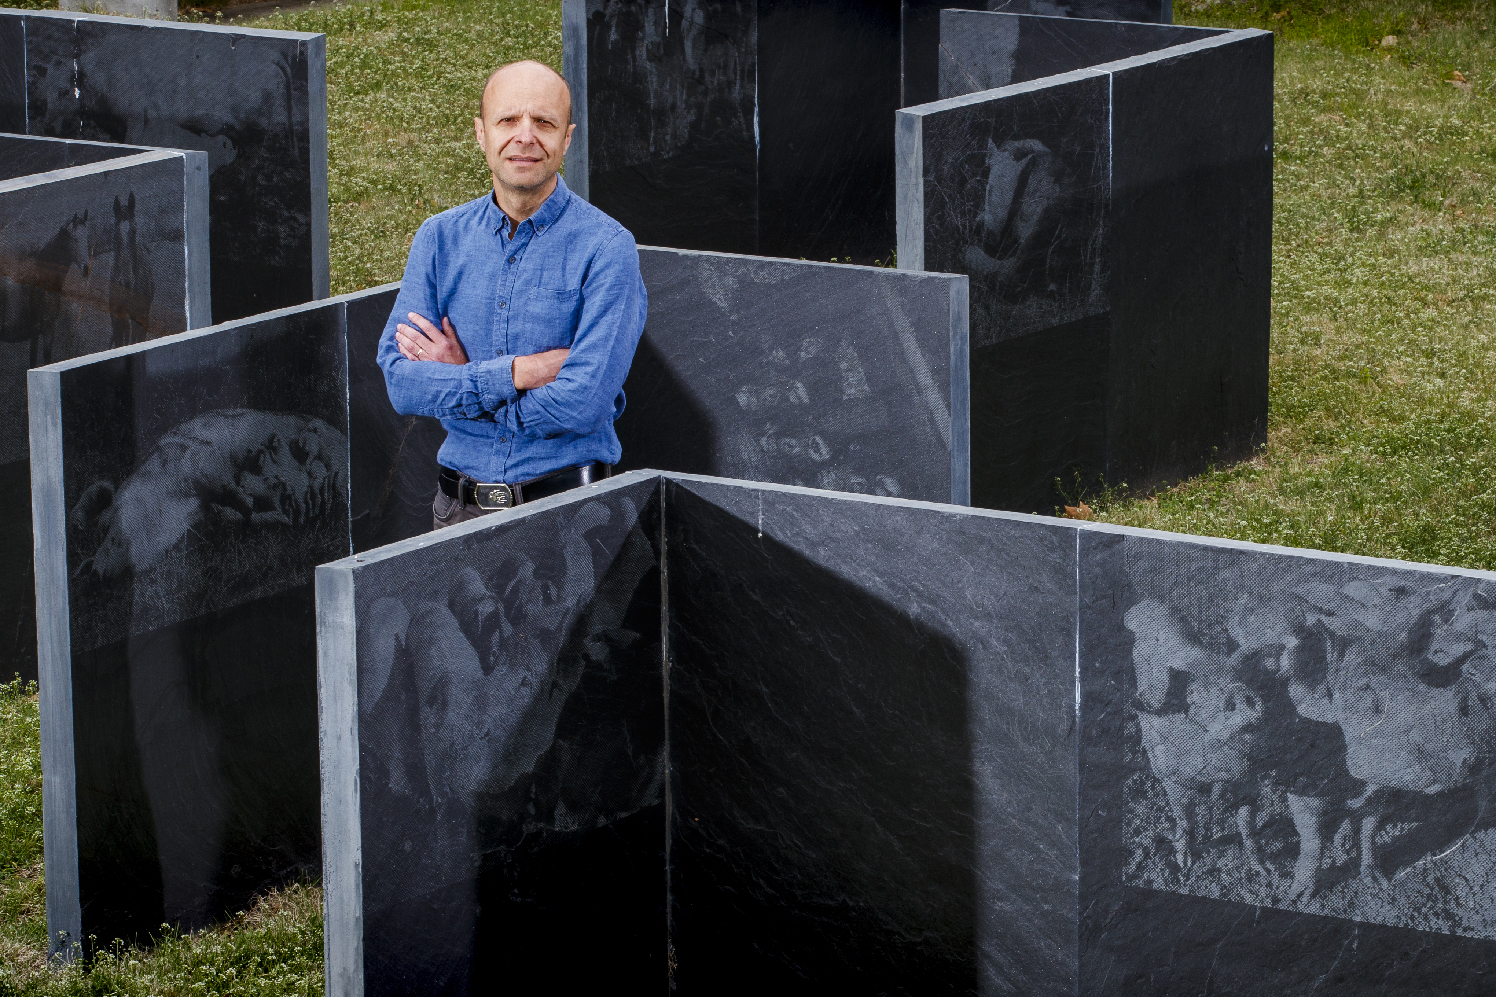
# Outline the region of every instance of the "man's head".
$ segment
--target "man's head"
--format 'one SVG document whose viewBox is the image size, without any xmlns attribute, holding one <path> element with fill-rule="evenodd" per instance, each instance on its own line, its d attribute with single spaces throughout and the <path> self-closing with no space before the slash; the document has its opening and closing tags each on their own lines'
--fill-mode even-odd
<svg viewBox="0 0 1496 997">
<path fill-rule="evenodd" d="M 527 60 L 504 65 L 490 75 L 483 90 L 479 116 L 475 118 L 475 134 L 498 186 L 526 192 L 549 183 L 558 171 L 576 125 L 571 122 L 572 103 L 569 88 L 561 75 L 542 63 Z"/>
</svg>

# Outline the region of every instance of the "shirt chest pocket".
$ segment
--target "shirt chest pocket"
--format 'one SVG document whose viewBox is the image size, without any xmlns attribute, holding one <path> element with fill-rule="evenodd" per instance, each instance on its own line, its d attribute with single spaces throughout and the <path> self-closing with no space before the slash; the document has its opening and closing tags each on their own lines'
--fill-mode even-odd
<svg viewBox="0 0 1496 997">
<path fill-rule="evenodd" d="M 535 287 L 530 289 L 523 295 L 525 323 L 521 333 L 527 344 L 538 350 L 570 346 L 576 334 L 580 311 L 580 289 L 558 290 Z"/>
</svg>

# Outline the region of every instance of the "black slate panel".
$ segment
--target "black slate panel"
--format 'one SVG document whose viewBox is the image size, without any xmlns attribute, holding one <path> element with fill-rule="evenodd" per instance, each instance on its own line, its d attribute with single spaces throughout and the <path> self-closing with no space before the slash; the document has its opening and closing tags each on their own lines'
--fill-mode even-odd
<svg viewBox="0 0 1496 997">
<path fill-rule="evenodd" d="M 354 551 L 363 551 L 424 533 L 431 528 L 431 505 L 436 487 L 436 454 L 446 435 L 437 419 L 399 415 L 391 406 L 383 373 L 377 362 L 378 343 L 399 289 L 395 284 L 347 298 L 347 333 L 348 337 L 352 540 Z"/>
<path fill-rule="evenodd" d="M 221 322 L 325 297 L 328 293 L 326 147 L 325 37 L 316 34 L 168 23 L 74 14 L 4 11 L 0 20 L 25 23 L 28 82 L 26 131 L 31 134 L 203 151 L 209 154 L 214 319 Z"/>
<path fill-rule="evenodd" d="M 0 676 L 37 679 L 35 608 L 27 422 L 26 369 L 208 324 L 206 279 L 192 264 L 207 254 L 201 223 L 207 213 L 204 154 L 122 149 L 111 162 L 0 182 Z M 77 154 L 73 143 L 0 136 L 0 156 L 20 147 L 18 159 L 34 164 L 33 149 L 43 150 L 63 165 L 107 147 L 86 146 Z"/>
<path fill-rule="evenodd" d="M 315 630 L 312 567 L 350 554 L 353 540 L 401 539 L 429 528 L 429 516 L 410 515 L 407 463 L 434 468 L 437 441 L 378 408 L 370 386 L 380 378 L 369 345 L 382 326 L 395 289 L 386 287 L 34 371 L 29 376 L 39 584 L 40 672 L 51 712 L 44 728 L 49 924 L 59 946 L 145 935 L 167 922 L 195 929 L 239 908 L 269 887 L 319 871 Z"/>
<path fill-rule="evenodd" d="M 757 127 L 760 134 L 758 253 L 771 256 L 866 263 L 890 261 L 896 244 L 892 115 L 899 105 L 899 88 L 895 73 L 899 47 L 898 0 L 758 0 Z"/>
<path fill-rule="evenodd" d="M 983 95 L 940 102 L 903 117 L 916 128 L 909 141 L 923 166 L 911 204 L 924 234 L 903 247 L 900 266 L 970 275 L 973 503 L 979 506 L 1050 512 L 1056 504 L 1055 480 L 1090 479 L 1105 470 L 1103 409 L 1107 382 L 1107 312 L 1108 80 L 1103 74 L 1077 73 L 995 96 Z"/>
<path fill-rule="evenodd" d="M 80 897 L 84 938 L 145 935 L 164 921 L 195 928 L 244 905 L 267 885 L 316 871 L 318 835 L 312 567 L 347 553 L 347 382 L 341 305 L 328 305 L 88 364 L 62 373 L 62 464 L 69 523 L 67 550 Z"/>
<path fill-rule="evenodd" d="M 1085 532 L 1080 545 L 1082 992 L 1398 995 L 1487 992 L 1496 953 L 1496 828 L 1488 804 L 1490 766 L 1496 759 L 1496 575 L 1162 535 Z"/>
<path fill-rule="evenodd" d="M 670 642 L 671 911 L 674 982 L 681 992 L 812 994 L 827 990 L 881 994 L 1073 993 L 1076 979 L 1074 928 L 1076 890 L 1074 676 L 1075 541 L 1068 527 L 725 482 L 667 479 L 665 503 Z"/>
<path fill-rule="evenodd" d="M 568 52 L 568 69 L 578 104 L 573 113 L 580 125 L 568 158 L 568 183 L 581 182 L 574 189 L 621 222 L 640 243 L 735 252 L 757 252 L 759 210 L 755 88 L 757 79 L 756 10 L 753 0 L 711 0 L 667 6 L 642 0 L 566 0 L 564 12 L 570 46 L 574 38 L 585 45 L 584 53 Z"/>
<path fill-rule="evenodd" d="M 412 995 L 491 993 L 507 987 L 538 988 L 562 975 L 567 990 L 664 988 L 667 982 L 665 896 L 665 759 L 658 479 L 647 474 L 574 494 L 317 570 L 323 632 L 322 674 L 327 838 L 357 848 L 358 864 L 328 852 L 328 992 Z M 331 691 L 346 682 L 357 741 L 339 742 Z M 336 591 L 350 597 L 340 611 Z M 356 908 L 356 921 L 337 915 Z"/>
<path fill-rule="evenodd" d="M 102 143 L 73 141 L 15 134 L 0 134 L 0 181 L 18 178 L 38 173 L 101 162 L 111 159 L 153 151 L 149 148 Z"/>
<path fill-rule="evenodd" d="M 0 132 L 24 132 L 26 128 L 26 106 L 25 43 L 24 22 L 18 18 L 0 18 Z"/>
<path fill-rule="evenodd" d="M 933 101 L 943 96 L 938 90 L 941 37 L 941 10 L 997 11 L 1009 14 L 1169 24 L 1172 20 L 1172 0 L 953 0 L 902 0 L 901 64 L 902 106 L 907 107 Z"/>
<path fill-rule="evenodd" d="M 1225 29 L 1090 20 L 1071 17 L 1024 16 L 1006 10 L 1001 13 L 961 10 L 940 11 L 939 83 L 938 96 L 930 99 L 943 99 L 1061 74 L 1225 33 Z"/>
<path fill-rule="evenodd" d="M 619 469 L 652 468 L 963 504 L 968 501 L 968 447 L 966 277 L 760 258 L 645 248 L 640 250 L 641 269 L 650 298 L 649 320 L 626 387 L 628 406 L 617 427 L 625 455 Z"/>
<path fill-rule="evenodd" d="M 1113 73 L 1111 253 L 1112 311 L 1111 384 L 1107 415 L 1109 476 L 1140 487 L 1201 472 L 1208 464 L 1243 458 L 1265 439 L 1268 398 L 1272 207 L 1273 35 L 1255 31 L 1221 36 L 1173 58 L 1147 58 L 1119 64 Z"/>
<path fill-rule="evenodd" d="M 709 0 L 665 6 L 638 0 L 568 0 L 563 4 L 564 64 L 577 101 L 578 134 L 568 157 L 568 184 L 630 229 L 640 243 L 683 248 L 869 263 L 890 258 L 896 240 L 890 120 L 899 102 L 897 73 L 899 16 L 896 0 Z"/>
</svg>

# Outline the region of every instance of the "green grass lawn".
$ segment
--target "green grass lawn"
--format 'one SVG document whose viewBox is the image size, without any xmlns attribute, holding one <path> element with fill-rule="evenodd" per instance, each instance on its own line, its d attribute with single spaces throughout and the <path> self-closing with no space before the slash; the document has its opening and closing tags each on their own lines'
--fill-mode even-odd
<svg viewBox="0 0 1496 997">
<path fill-rule="evenodd" d="M 1496 567 L 1496 307 L 1496 14 L 1487 2 L 1184 2 L 1175 7 L 1179 22 L 1273 28 L 1278 34 L 1271 425 L 1267 443 L 1255 458 L 1149 496 L 1122 490 L 1086 497 L 1100 519 L 1132 525 L 1478 567 Z M 477 88 L 490 67 L 522 56 L 560 63 L 559 3 L 530 0 L 357 0 L 344 6 L 297 10 L 255 24 L 328 33 L 333 290 L 340 293 L 399 279 L 410 238 L 424 217 L 482 193 L 488 178 L 470 133 Z M 46 969 L 36 697 L 13 685 L 0 690 L 0 994 L 321 994 L 320 892 L 310 884 L 279 892 L 224 928 L 184 937 L 165 932 L 155 948 L 118 950 L 62 972 Z"/>
</svg>

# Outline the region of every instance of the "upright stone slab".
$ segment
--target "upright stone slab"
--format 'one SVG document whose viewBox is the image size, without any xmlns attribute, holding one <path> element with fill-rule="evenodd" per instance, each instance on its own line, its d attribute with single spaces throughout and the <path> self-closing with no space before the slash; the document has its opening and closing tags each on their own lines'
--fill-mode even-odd
<svg viewBox="0 0 1496 997">
<path fill-rule="evenodd" d="M 658 478 L 641 472 L 317 569 L 328 993 L 369 995 L 464 994 L 534 984 L 563 973 L 567 988 L 667 988 L 665 885 L 666 810 Z M 587 958 L 576 958 L 578 939 L 586 939 Z"/>
<path fill-rule="evenodd" d="M 894 246 L 892 143 L 888 118 L 899 102 L 898 59 L 899 8 L 896 0 L 793 0 L 714 0 L 669 6 L 637 0 L 567 0 L 563 5 L 564 67 L 573 91 L 578 128 L 567 161 L 568 185 L 628 227 L 642 244 L 813 259 L 889 260 Z"/>
<path fill-rule="evenodd" d="M 222 322 L 326 297 L 329 288 L 326 118 L 325 41 L 324 35 L 41 11 L 0 11 L 0 50 L 8 36 L 20 36 L 27 84 L 21 120 L 0 118 L 0 127 L 36 135 L 205 151 L 209 158 L 215 320 Z"/>
<path fill-rule="evenodd" d="M 1219 33 L 1174 45 L 1185 28 L 1154 26 L 1161 50 L 1035 80 L 1020 80 L 1027 73 L 1072 62 L 1070 38 L 1113 30 L 1121 51 L 1137 46 L 1139 25 L 1069 23 L 1024 16 L 946 12 L 955 70 L 944 79 L 958 91 L 1008 76 L 1016 81 L 998 89 L 956 95 L 899 113 L 900 266 L 971 275 L 973 503 L 989 507 L 1048 510 L 1069 490 L 1125 483 L 1140 488 L 1249 453 L 1265 434 L 1271 207 L 1271 35 L 1254 31 Z M 984 62 L 970 53 L 1007 51 Z M 985 64 L 989 79 L 972 79 Z"/>
<path fill-rule="evenodd" d="M 1487 900 L 1496 854 L 1486 783 L 1496 747 L 1496 575 L 776 485 L 639 473 L 318 570 L 329 993 L 446 993 L 482 987 L 496 969 L 526 981 L 580 933 L 604 946 L 604 957 L 567 967 L 569 978 L 624 987 L 742 993 L 852 991 L 977 994 L 1182 993 L 1480 994 L 1496 964 L 1496 907 Z M 663 628 L 665 698 L 654 680 L 650 610 Z M 636 815 L 655 834 L 668 819 L 669 850 L 625 832 Z M 670 774 L 663 815 L 645 788 L 663 761 Z M 547 676 L 552 706 L 518 676 Z M 572 891 L 578 875 L 595 876 L 587 902 Z"/>
<path fill-rule="evenodd" d="M 1058 522 L 982 518 L 944 507 L 868 501 L 739 483 L 680 480 L 665 484 L 671 799 L 670 892 L 674 983 L 682 993 L 709 992 L 729 965 L 735 992 L 1001 993 L 1074 994 L 1075 977 L 1074 535 Z"/>
<path fill-rule="evenodd" d="M 889 117 L 897 108 L 936 99 L 939 9 L 953 5 L 942 0 L 717 0 L 664 4 L 636 0 L 564 0 L 563 25 L 565 74 L 572 87 L 578 129 L 566 161 L 569 187 L 624 223 L 642 244 L 820 260 L 889 261 L 896 241 L 893 148 Z M 1015 12 L 1169 22 L 1169 0 L 966 0 L 956 6 L 995 7 Z"/>
<path fill-rule="evenodd" d="M 30 470 L 27 445 L 26 369 L 209 324 L 207 155 L 197 152 L 155 151 L 0 136 L 0 161 L 58 169 L 0 181 L 0 677 L 37 678 Z"/>
<path fill-rule="evenodd" d="M 990 11 L 1073 19 L 1079 21 L 1088 19 L 1169 25 L 1172 21 L 1172 0 L 956 0 L 902 0 L 902 107 L 931 102 L 947 95 L 938 88 L 939 64 L 952 37 L 941 32 L 942 13 L 949 10 Z M 1098 41 L 1102 36 L 1089 34 L 1081 36 L 1089 42 Z"/>
<path fill-rule="evenodd" d="M 651 468 L 965 504 L 969 501 L 966 278 L 947 275 L 662 249 L 640 249 L 641 270 L 649 295 L 651 313 L 626 386 L 628 405 L 617 426 L 624 454 L 620 469 Z"/>
<path fill-rule="evenodd" d="M 371 423 L 366 398 L 350 397 L 349 356 L 369 356 L 395 291 L 385 287 L 29 372 L 41 684 L 49 932 L 56 950 L 151 934 L 164 922 L 194 929 L 242 906 L 269 887 L 319 870 L 313 566 L 354 551 L 355 527 L 388 537 L 395 529 L 389 493 L 368 485 L 399 479 L 405 459 L 434 466 L 436 447 L 390 445 L 385 421 Z"/>
</svg>

